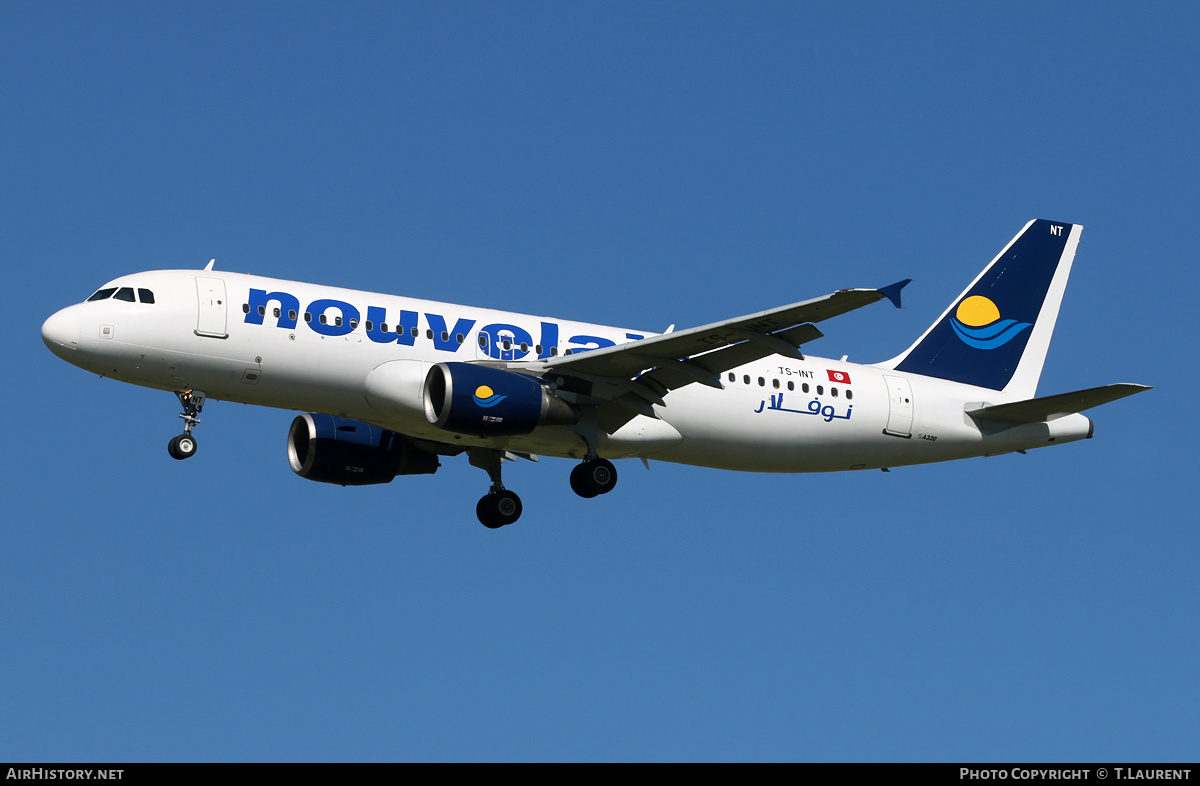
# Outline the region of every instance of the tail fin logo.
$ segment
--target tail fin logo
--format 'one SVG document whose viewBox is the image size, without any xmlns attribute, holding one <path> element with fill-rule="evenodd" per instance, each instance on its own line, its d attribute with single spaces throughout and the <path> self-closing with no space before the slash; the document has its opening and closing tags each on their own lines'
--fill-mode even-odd
<svg viewBox="0 0 1200 786">
<path fill-rule="evenodd" d="M 485 408 L 490 408 L 502 402 L 507 396 L 496 394 L 488 385 L 480 385 L 475 391 L 473 397 L 474 402 L 479 406 Z"/>
<path fill-rule="evenodd" d="M 992 350 L 1005 345 L 1032 324 L 1011 319 L 1001 319 L 1000 311 L 993 301 L 986 297 L 975 295 L 963 300 L 950 320 L 951 325 L 956 335 L 967 345 L 977 349 Z"/>
</svg>

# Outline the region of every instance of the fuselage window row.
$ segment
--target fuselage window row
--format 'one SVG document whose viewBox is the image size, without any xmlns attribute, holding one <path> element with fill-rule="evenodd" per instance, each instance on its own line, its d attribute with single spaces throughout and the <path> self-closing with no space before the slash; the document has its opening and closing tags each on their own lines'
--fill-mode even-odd
<svg viewBox="0 0 1200 786">
<path fill-rule="evenodd" d="M 831 387 L 829 393 L 831 397 L 839 397 L 839 389 L 835 387 Z M 753 384 L 752 379 L 749 375 L 743 375 L 743 384 L 749 385 Z M 766 381 L 764 377 L 757 377 L 756 381 L 759 387 L 765 387 Z M 803 393 L 810 393 L 810 387 L 808 383 L 801 383 L 801 389 Z M 825 391 L 823 385 L 816 385 L 816 395 L 824 395 Z M 846 400 L 853 400 L 853 393 L 849 388 L 844 391 Z M 772 387 L 775 389 L 780 389 L 782 383 L 777 379 L 772 379 Z M 795 391 L 795 383 L 791 381 L 787 381 L 786 385 L 787 391 Z M 728 372 L 728 381 L 732 382 L 736 382 L 737 376 L 732 372 Z"/>
</svg>

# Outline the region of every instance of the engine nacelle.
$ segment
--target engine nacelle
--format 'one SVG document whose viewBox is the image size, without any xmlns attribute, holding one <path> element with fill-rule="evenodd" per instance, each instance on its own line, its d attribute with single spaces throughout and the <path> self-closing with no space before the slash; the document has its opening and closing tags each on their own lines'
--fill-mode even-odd
<svg viewBox="0 0 1200 786">
<path fill-rule="evenodd" d="M 488 366 L 458 362 L 434 364 L 427 374 L 423 391 L 425 411 L 428 421 L 439 428 L 458 433 L 489 437 L 528 434 L 541 425 L 564 425 L 578 422 L 579 414 L 572 405 L 554 395 L 536 377 Z"/>
<path fill-rule="evenodd" d="M 309 480 L 344 485 L 370 485 L 390 482 L 397 475 L 434 473 L 439 468 L 438 455 L 420 449 L 402 435 L 361 422 L 325 415 L 311 413 L 297 416 L 290 427 L 288 438 L 288 456 L 290 465 L 295 473 Z"/>
</svg>

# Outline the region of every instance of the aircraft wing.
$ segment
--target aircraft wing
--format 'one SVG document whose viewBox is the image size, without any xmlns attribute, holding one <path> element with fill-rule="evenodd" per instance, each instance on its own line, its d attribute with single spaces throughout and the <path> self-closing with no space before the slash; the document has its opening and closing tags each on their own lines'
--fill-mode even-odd
<svg viewBox="0 0 1200 786">
<path fill-rule="evenodd" d="M 615 346 L 541 360 L 520 365 L 535 371 L 557 371 L 577 376 L 630 378 L 649 368 L 671 369 L 674 375 L 662 374 L 663 382 L 671 382 L 667 389 L 698 381 L 719 386 L 718 375 L 724 371 L 774 353 L 802 359 L 798 346 L 823 335 L 811 324 L 857 309 L 886 297 L 899 306 L 899 292 L 909 279 L 880 289 L 849 289 L 782 307 Z"/>
<path fill-rule="evenodd" d="M 1118 383 L 1094 388 L 969 410 L 966 414 L 977 419 L 1003 423 L 1014 423 L 1043 422 L 1058 416 L 1075 413 L 1151 389 L 1151 387 L 1132 383 Z"/>
<path fill-rule="evenodd" d="M 671 390 L 696 382 L 720 389 L 720 375 L 730 369 L 775 354 L 801 359 L 800 346 L 823 335 L 813 324 L 887 298 L 899 307 L 901 290 L 910 279 L 878 289 L 849 289 L 782 307 L 610 347 L 535 361 L 507 364 L 508 368 L 526 370 L 543 375 L 555 373 L 594 383 L 580 402 L 604 406 L 600 419 L 606 430 L 614 429 L 637 413 L 655 417 L 651 404 L 665 405 L 662 396 Z M 619 406 L 620 416 L 606 402 Z"/>
</svg>

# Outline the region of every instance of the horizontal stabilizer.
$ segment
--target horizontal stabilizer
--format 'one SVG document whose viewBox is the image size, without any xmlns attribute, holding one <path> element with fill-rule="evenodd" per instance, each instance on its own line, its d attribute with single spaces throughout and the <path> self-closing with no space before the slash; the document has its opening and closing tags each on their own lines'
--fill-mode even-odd
<svg viewBox="0 0 1200 786">
<path fill-rule="evenodd" d="M 1118 383 L 1094 388 L 969 410 L 966 414 L 973 418 L 1002 423 L 1021 423 L 1044 422 L 1056 417 L 1079 412 L 1128 396 L 1151 389 L 1151 387 L 1132 383 Z"/>
</svg>

